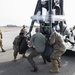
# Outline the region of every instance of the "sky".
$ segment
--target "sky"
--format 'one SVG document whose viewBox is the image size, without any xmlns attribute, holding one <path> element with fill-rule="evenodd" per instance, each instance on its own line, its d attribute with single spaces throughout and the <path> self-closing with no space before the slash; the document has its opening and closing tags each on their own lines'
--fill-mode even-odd
<svg viewBox="0 0 75 75">
<path fill-rule="evenodd" d="M 11 24 L 14 25 L 22 26 L 24 24 L 30 26 L 31 22 L 32 21 L 30 17 L 33 16 L 37 1 L 38 0 L 0 0 L 0 26 L 3 26 Z M 75 26 L 75 14 L 74 16 L 75 12 L 75 8 L 74 10 L 75 4 L 75 0 L 64 0 L 64 13 L 66 17 L 66 21 L 69 27 L 73 26 L 74 24 Z"/>
<path fill-rule="evenodd" d="M 64 11 L 66 22 L 68 26 L 69 27 L 73 27 L 75 24 L 75 0 L 64 0 Z"/>
<path fill-rule="evenodd" d="M 30 25 L 31 21 L 31 18 L 29 18 L 33 15 L 37 1 L 38 0 L 0 0 L 0 25 L 5 25 L 9 24 L 18 25 L 24 25 L 22 24 Z"/>
</svg>

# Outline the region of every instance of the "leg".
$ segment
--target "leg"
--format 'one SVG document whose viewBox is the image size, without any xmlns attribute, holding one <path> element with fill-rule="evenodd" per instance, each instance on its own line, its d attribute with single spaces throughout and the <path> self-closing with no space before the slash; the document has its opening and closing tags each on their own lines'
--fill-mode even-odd
<svg viewBox="0 0 75 75">
<path fill-rule="evenodd" d="M 4 52 L 6 51 L 2 48 L 4 47 L 1 47 L 3 53 Z"/>
<path fill-rule="evenodd" d="M 58 64 L 59 69 L 61 66 L 61 58 L 60 56 L 57 60 Z"/>
<path fill-rule="evenodd" d="M 24 52 L 22 57 L 24 58 L 28 58 L 24 55 L 26 54 Z"/>
<path fill-rule="evenodd" d="M 57 63 L 58 61 L 58 67 L 60 68 L 62 66 L 61 63 L 61 56 L 66 52 L 62 51 L 59 51 L 58 54 Z"/>
<path fill-rule="evenodd" d="M 36 72 L 38 70 L 36 65 L 33 59 L 35 57 L 41 54 L 42 53 L 40 53 L 35 50 L 33 50 L 33 51 L 27 58 L 27 59 L 30 63 L 34 69 L 33 68 L 32 72 Z"/>
<path fill-rule="evenodd" d="M 57 51 L 54 50 L 50 57 L 50 58 L 52 65 L 52 69 L 50 69 L 50 72 L 57 73 L 59 72 L 58 61 L 57 60 L 58 56 Z"/>
<path fill-rule="evenodd" d="M 53 67 L 50 71 L 50 72 L 54 72 L 58 73 L 60 71 L 59 68 L 60 66 L 61 68 L 61 57 L 64 52 L 65 51 L 62 51 L 54 50 L 53 53 L 52 53 L 50 58 L 52 63 Z"/>
<path fill-rule="evenodd" d="M 51 70 L 50 68 L 50 72 L 57 73 L 59 73 L 59 69 L 57 60 L 52 59 L 54 60 L 51 59 L 52 66 L 53 66 Z"/>
<path fill-rule="evenodd" d="M 2 40 L 0 40 L 0 45 L 2 52 L 5 52 L 4 48 L 3 50 Z"/>
<path fill-rule="evenodd" d="M 13 50 L 14 48 L 14 55 L 13 53 L 14 57 L 14 62 L 16 62 L 16 60 L 18 53 L 18 49 L 14 47 Z"/>
<path fill-rule="evenodd" d="M 44 62 L 44 64 L 46 64 L 46 60 L 44 56 L 42 54 L 42 58 Z"/>
</svg>

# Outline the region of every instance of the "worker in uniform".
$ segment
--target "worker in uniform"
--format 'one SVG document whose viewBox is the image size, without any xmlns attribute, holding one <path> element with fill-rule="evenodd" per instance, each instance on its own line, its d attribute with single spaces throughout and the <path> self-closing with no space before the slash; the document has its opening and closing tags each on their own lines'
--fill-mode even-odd
<svg viewBox="0 0 75 75">
<path fill-rule="evenodd" d="M 20 32 L 22 33 L 19 33 L 19 35 L 15 37 L 14 42 L 13 40 L 13 44 L 14 56 L 14 63 L 16 60 L 16 58 L 18 54 L 20 45 L 21 45 L 20 42 L 24 36 L 24 33 Z M 26 57 L 24 52 L 23 54 L 23 58 L 25 58 Z"/>
<path fill-rule="evenodd" d="M 20 32 L 24 33 L 25 36 L 27 33 L 27 31 L 24 24 L 23 27 Z"/>
<path fill-rule="evenodd" d="M 2 52 L 6 52 L 5 51 L 3 48 L 2 42 L 2 38 L 3 38 L 1 30 L 0 31 L 0 45 Z"/>
<path fill-rule="evenodd" d="M 56 73 L 60 72 L 60 68 L 58 67 L 61 67 L 61 56 L 66 52 L 66 48 L 64 40 L 61 35 L 60 33 L 56 32 L 54 28 L 52 28 L 51 31 L 51 36 L 49 38 L 49 44 L 53 46 L 53 51 L 50 57 L 50 58 L 52 65 L 52 69 L 50 69 L 50 72 Z"/>
</svg>

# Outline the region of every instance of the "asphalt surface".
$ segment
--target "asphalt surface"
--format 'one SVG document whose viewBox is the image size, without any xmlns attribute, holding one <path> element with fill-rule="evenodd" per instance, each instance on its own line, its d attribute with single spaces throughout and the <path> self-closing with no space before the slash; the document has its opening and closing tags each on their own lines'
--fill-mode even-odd
<svg viewBox="0 0 75 75">
<path fill-rule="evenodd" d="M 22 58 L 22 55 L 18 54 L 17 58 L 17 62 L 13 62 L 13 53 L 12 44 L 14 37 L 20 32 L 18 31 L 12 31 L 10 32 L 4 32 L 3 35 L 3 44 L 6 51 L 7 52 L 2 53 L 0 50 L 0 75 L 75 75 L 75 56 L 73 56 L 74 53 L 70 55 L 66 54 L 68 55 L 64 56 L 66 55 L 62 56 L 62 67 L 60 69 L 60 73 L 50 73 L 49 71 L 51 67 L 51 63 L 49 62 L 48 62 L 45 64 L 43 64 L 43 60 L 42 60 L 41 56 L 39 56 L 35 58 L 34 59 L 34 60 L 36 63 L 39 69 L 38 72 L 34 73 L 33 73 L 29 71 L 33 68 L 32 67 L 29 62 L 28 62 L 26 58 Z M 27 57 L 31 51 L 27 51 L 26 54 Z"/>
</svg>

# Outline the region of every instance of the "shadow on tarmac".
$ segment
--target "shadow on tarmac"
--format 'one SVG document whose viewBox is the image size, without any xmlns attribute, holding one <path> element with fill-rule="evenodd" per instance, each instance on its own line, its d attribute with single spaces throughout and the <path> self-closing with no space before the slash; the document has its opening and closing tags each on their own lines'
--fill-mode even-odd
<svg viewBox="0 0 75 75">
<path fill-rule="evenodd" d="M 67 50 L 65 54 L 64 55 L 66 56 L 75 57 L 75 52 L 70 50 Z"/>
<path fill-rule="evenodd" d="M 14 62 L 12 61 L 14 60 L 9 60 L 8 62 L 8 60 L 5 62 L 0 62 L 0 75 L 36 75 L 34 74 L 39 75 L 74 75 L 75 71 L 75 56 L 71 57 L 71 56 L 68 57 L 67 55 L 63 55 L 62 58 L 62 67 L 60 69 L 60 73 L 54 74 L 56 73 L 49 73 L 49 71 L 51 67 L 51 63 L 47 62 L 48 63 L 44 65 L 43 62 L 42 58 L 40 57 L 42 56 L 39 56 L 35 58 L 34 59 L 34 60 L 36 63 L 39 69 L 38 72 L 34 73 L 33 73 L 29 71 L 33 68 L 32 67 L 29 62 L 28 62 L 26 58 L 20 58 L 16 60 L 18 61 Z"/>
</svg>

